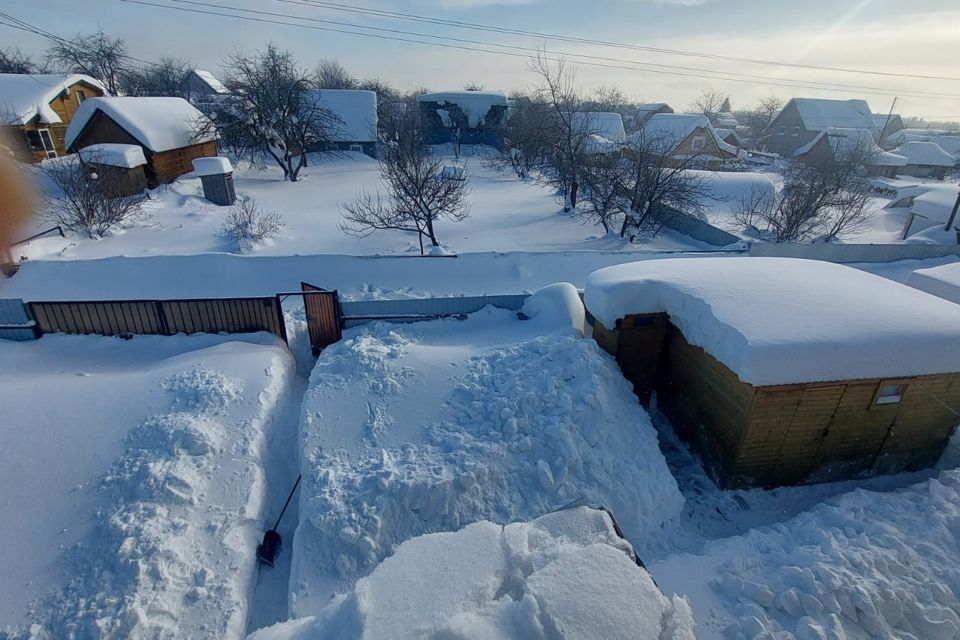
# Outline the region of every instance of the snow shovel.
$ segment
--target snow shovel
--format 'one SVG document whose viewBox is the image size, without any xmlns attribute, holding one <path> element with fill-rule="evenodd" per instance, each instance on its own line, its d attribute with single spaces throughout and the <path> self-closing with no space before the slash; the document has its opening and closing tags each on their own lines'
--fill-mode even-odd
<svg viewBox="0 0 960 640">
<path fill-rule="evenodd" d="M 258 545 L 256 554 L 258 559 L 262 562 L 272 567 L 274 563 L 282 545 L 282 539 L 277 529 L 284 515 L 295 492 L 301 481 L 302 475 L 299 475 L 285 503 L 273 528 L 265 532 L 262 542 Z"/>
</svg>

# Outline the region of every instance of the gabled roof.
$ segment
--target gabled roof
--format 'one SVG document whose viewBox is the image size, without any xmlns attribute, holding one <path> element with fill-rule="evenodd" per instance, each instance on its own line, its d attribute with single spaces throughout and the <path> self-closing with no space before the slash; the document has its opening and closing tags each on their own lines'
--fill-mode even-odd
<svg viewBox="0 0 960 640">
<path fill-rule="evenodd" d="M 734 156 L 738 155 L 738 149 L 722 140 L 705 115 L 658 113 L 650 118 L 639 131 L 630 136 L 628 143 L 637 146 L 645 144 L 651 145 L 654 151 L 665 154 L 670 153 L 695 131 L 701 127 L 707 129 L 719 149 Z"/>
<path fill-rule="evenodd" d="M 728 112 L 721 112 L 717 114 L 716 121 L 721 127 L 732 128 L 739 126 L 739 122 L 733 114 Z"/>
<path fill-rule="evenodd" d="M 49 107 L 50 103 L 71 86 L 79 82 L 85 82 L 105 92 L 106 88 L 97 79 L 81 74 L 0 74 L 0 124 L 24 125 L 40 114 L 41 121 L 48 124 L 61 123 L 59 116 Z"/>
<path fill-rule="evenodd" d="M 322 89 L 308 92 L 317 102 L 319 106 L 335 115 L 340 121 L 333 126 L 332 139 L 338 142 L 373 142 L 377 140 L 378 117 L 377 112 L 377 97 L 375 92 L 366 90 L 350 90 Z"/>
<path fill-rule="evenodd" d="M 901 116 L 898 114 L 877 114 L 873 114 L 874 125 L 878 132 L 883 130 L 886 126 L 887 130 L 898 120 L 902 122 Z"/>
<path fill-rule="evenodd" d="M 199 69 L 193 69 L 192 73 L 205 84 L 215 93 L 220 94 L 226 94 L 230 91 L 213 74 L 205 70 Z"/>
<path fill-rule="evenodd" d="M 864 129 L 838 128 L 830 128 L 821 132 L 809 143 L 796 150 L 794 157 L 801 157 L 807 154 L 819 144 L 822 139 L 826 138 L 836 159 L 843 160 L 858 156 L 869 159 L 869 164 L 876 166 L 892 166 L 899 167 L 906 166 L 907 160 L 904 156 L 882 150 L 876 143 L 870 130 Z"/>
<path fill-rule="evenodd" d="M 728 142 L 728 138 L 732 136 L 736 143 L 730 143 L 741 147 L 745 146 L 745 142 L 734 129 L 724 128 L 715 128 L 714 130 L 719 139 Z"/>
<path fill-rule="evenodd" d="M 573 127 L 590 135 L 598 135 L 614 143 L 625 143 L 626 135 L 621 115 L 615 112 L 575 112 L 573 116 Z"/>
<path fill-rule="evenodd" d="M 893 150 L 893 153 L 905 157 L 910 165 L 952 167 L 958 161 L 934 142 L 911 141 L 904 144 Z"/>
<path fill-rule="evenodd" d="M 844 128 L 873 129 L 875 125 L 873 114 L 867 102 L 859 99 L 843 100 L 837 100 L 806 98 L 794 98 L 790 101 L 796 106 L 803 124 L 807 130 L 816 131 L 831 128 Z"/>
<path fill-rule="evenodd" d="M 960 157 L 960 135 L 940 135 L 933 138 L 931 141 L 941 147 L 947 153 L 955 157 Z"/>
<path fill-rule="evenodd" d="M 173 97 L 111 97 L 87 99 L 81 104 L 67 130 L 65 142 L 66 147 L 70 148 L 96 113 L 101 112 L 110 118 L 147 149 L 152 152 L 162 152 L 214 140 L 215 136 L 212 132 L 201 138 L 196 137 L 197 123 L 210 122 L 205 115 L 184 99 Z"/>
</svg>

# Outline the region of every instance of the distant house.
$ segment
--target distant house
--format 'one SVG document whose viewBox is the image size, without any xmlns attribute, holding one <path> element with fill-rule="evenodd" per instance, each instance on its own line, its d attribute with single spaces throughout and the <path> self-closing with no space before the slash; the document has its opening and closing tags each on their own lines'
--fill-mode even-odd
<svg viewBox="0 0 960 640">
<path fill-rule="evenodd" d="M 873 132 L 875 128 L 875 120 L 868 104 L 862 100 L 837 100 L 802 98 L 793 98 L 784 107 L 769 125 L 759 141 L 761 150 L 775 152 L 784 157 L 793 157 L 796 151 L 812 142 L 820 132 L 832 128 L 865 129 Z"/>
<path fill-rule="evenodd" d="M 909 128 L 905 128 L 885 136 L 880 141 L 884 148 L 891 148 L 909 142 L 922 141 L 920 142 L 930 141 L 940 133 L 936 131 L 925 129 Z"/>
<path fill-rule="evenodd" d="M 640 129 L 649 119 L 658 114 L 674 114 L 674 109 L 667 104 L 660 102 L 654 103 L 646 103 L 638 105 L 635 126 Z"/>
<path fill-rule="evenodd" d="M 198 104 L 207 103 L 215 100 L 218 96 L 227 95 L 230 91 L 211 73 L 201 69 L 193 69 L 186 77 L 183 82 L 183 94 L 191 103 Z"/>
<path fill-rule="evenodd" d="M 877 140 L 880 141 L 904 129 L 902 118 L 899 114 L 873 114 L 874 124 L 877 135 Z"/>
<path fill-rule="evenodd" d="M 735 129 L 739 126 L 739 122 L 733 114 L 729 112 L 721 112 L 716 115 L 715 121 L 715 125 L 720 128 Z"/>
<path fill-rule="evenodd" d="M 893 177 L 907 165 L 907 159 L 900 155 L 882 150 L 876 143 L 871 131 L 865 129 L 831 128 L 821 132 L 809 143 L 795 152 L 794 159 L 803 162 L 815 163 L 825 160 L 863 162 L 871 176 Z"/>
<path fill-rule="evenodd" d="M 955 166 L 957 160 L 934 142 L 915 141 L 905 143 L 893 150 L 894 154 L 905 157 L 907 161 L 906 165 L 901 169 L 900 173 L 917 177 L 943 179 L 947 170 Z"/>
<path fill-rule="evenodd" d="M 639 131 L 630 136 L 624 154 L 635 153 L 639 150 L 665 157 L 676 165 L 683 163 L 692 168 L 715 170 L 719 169 L 724 161 L 736 158 L 739 151 L 719 138 L 706 116 L 700 115 L 663 113 L 652 116 Z"/>
<path fill-rule="evenodd" d="M 958 164 L 960 164 L 960 136 L 956 135 L 937 135 L 930 140 L 942 148 L 946 152 L 955 158 Z"/>
<path fill-rule="evenodd" d="M 145 172 L 147 181 L 150 186 L 171 182 L 179 176 L 193 170 L 191 162 L 194 158 L 217 156 L 216 138 L 206 116 L 184 99 L 169 97 L 111 97 L 88 99 L 77 112 L 67 131 L 65 140 L 68 151 L 75 152 L 93 144 L 112 143 L 141 146 L 147 162 Z M 201 127 L 205 134 L 197 135 Z"/>
<path fill-rule="evenodd" d="M 747 149 L 747 142 L 733 129 L 719 127 L 714 129 L 718 137 L 726 143 L 739 149 Z"/>
<path fill-rule="evenodd" d="M 499 149 L 503 147 L 504 133 L 508 116 L 509 102 L 505 93 L 480 91 L 449 91 L 423 94 L 418 97 L 422 115 L 428 131 L 428 140 L 430 144 L 440 144 L 451 143 L 488 145 Z"/>
<path fill-rule="evenodd" d="M 65 136 L 67 128 L 83 100 L 106 95 L 106 89 L 100 82 L 89 76 L 76 74 L 0 74 L 0 127 L 7 132 L 15 158 L 24 162 L 37 162 L 66 154 Z"/>
<path fill-rule="evenodd" d="M 314 100 L 316 104 L 334 116 L 337 120 L 332 125 L 330 140 L 326 143 L 310 150 L 315 151 L 353 151 L 363 153 L 373 158 L 377 158 L 378 121 L 377 96 L 375 92 L 364 90 L 344 90 L 322 89 L 310 91 L 305 94 L 307 99 Z"/>
</svg>

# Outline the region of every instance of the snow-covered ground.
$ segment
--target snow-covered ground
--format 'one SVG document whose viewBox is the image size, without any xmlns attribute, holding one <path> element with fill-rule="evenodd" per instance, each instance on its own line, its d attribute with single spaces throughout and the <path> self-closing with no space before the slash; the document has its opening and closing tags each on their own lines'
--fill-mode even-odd
<svg viewBox="0 0 960 640">
<path fill-rule="evenodd" d="M 332 595 L 368 573 L 402 541 L 425 533 L 456 530 L 481 518 L 503 523 L 533 518 L 575 501 L 612 509 L 630 540 L 641 540 L 681 510 L 682 500 L 657 444 L 655 431 L 613 361 L 590 339 L 576 337 L 565 314 L 552 321 L 549 314 L 521 322 L 513 313 L 488 308 L 462 321 L 452 319 L 407 325 L 370 325 L 353 330 L 320 356 L 304 401 L 300 438 L 304 479 L 291 578 L 291 613 L 299 616 L 319 614 Z"/>
<path fill-rule="evenodd" d="M 0 472 L 0 567 L 0 637 L 48 639 L 74 637 L 244 637 L 250 591 L 257 575 L 253 555 L 266 516 L 265 449 L 276 415 L 286 401 L 294 370 L 291 356 L 271 335 L 257 334 L 240 339 L 219 336 L 137 337 L 128 341 L 106 337 L 48 336 L 39 341 L 19 343 L 0 341 L 0 408 L 0 449 L 4 454 Z"/>
</svg>

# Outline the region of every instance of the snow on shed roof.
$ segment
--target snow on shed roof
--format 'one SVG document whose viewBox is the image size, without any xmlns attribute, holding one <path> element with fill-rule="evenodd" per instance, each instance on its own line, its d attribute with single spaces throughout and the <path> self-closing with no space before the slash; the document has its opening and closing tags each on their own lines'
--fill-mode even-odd
<svg viewBox="0 0 960 640">
<path fill-rule="evenodd" d="M 893 153 L 905 157 L 908 165 L 934 166 L 951 167 L 958 161 L 935 143 L 927 141 L 911 141 L 905 143 L 893 150 Z"/>
<path fill-rule="evenodd" d="M 193 166 L 194 174 L 198 177 L 221 175 L 229 174 L 233 172 L 232 164 L 228 158 L 219 156 L 215 157 L 208 157 L 196 158 L 191 161 Z"/>
<path fill-rule="evenodd" d="M 70 86 L 82 81 L 90 84 L 106 92 L 105 87 L 97 80 L 89 76 L 80 74 L 0 74 L 0 124 L 22 125 L 27 123 L 39 114 L 43 122 L 52 124 L 61 122 L 59 116 L 49 107 L 49 103 Z"/>
<path fill-rule="evenodd" d="M 701 347 L 748 383 L 756 386 L 868 378 L 895 377 L 955 372 L 960 368 L 960 307 L 893 281 L 850 267 L 822 261 L 760 257 L 756 258 L 695 258 L 641 261 L 597 270 L 586 279 L 585 306 L 603 325 L 614 328 L 616 320 L 632 314 L 665 313 L 691 344 Z"/>
<path fill-rule="evenodd" d="M 575 112 L 573 116 L 573 126 L 578 130 L 582 127 L 588 134 L 601 136 L 615 143 L 625 143 L 626 135 L 621 115 L 615 112 Z"/>
<path fill-rule="evenodd" d="M 67 130 L 65 143 L 68 148 L 72 146 L 87 124 L 97 111 L 102 112 L 114 121 L 151 152 L 162 152 L 216 139 L 212 133 L 200 139 L 195 138 L 196 123 L 208 120 L 205 115 L 184 99 L 175 97 L 110 97 L 86 99 L 79 107 Z"/>
<path fill-rule="evenodd" d="M 493 106 L 508 107 L 508 99 L 505 93 L 501 92 L 469 91 L 428 92 L 417 97 L 420 102 L 436 102 L 440 104 L 447 103 L 459 106 L 467 118 L 469 127 L 477 127 L 481 119 L 485 117 Z"/>
<path fill-rule="evenodd" d="M 907 285 L 945 299 L 960 305 L 960 261 L 936 267 L 916 270 L 911 273 L 906 282 Z"/>
<path fill-rule="evenodd" d="M 116 143 L 100 143 L 87 146 L 79 151 L 80 158 L 87 162 L 125 168 L 133 168 L 147 164 L 143 151 L 141 146 Z"/>
<path fill-rule="evenodd" d="M 322 89 L 309 92 L 318 100 L 320 106 L 337 116 L 340 121 L 334 125 L 333 140 L 339 142 L 373 142 L 377 140 L 378 117 L 377 112 L 377 96 L 374 91 L 364 90 L 350 90 Z"/>
<path fill-rule="evenodd" d="M 735 144 L 742 147 L 745 143 L 738 133 L 734 129 L 724 128 L 714 128 L 714 132 L 720 140 L 727 141 L 727 138 L 732 136 L 735 140 Z"/>
<path fill-rule="evenodd" d="M 873 129 L 875 125 L 873 115 L 867 102 L 859 99 L 845 100 L 837 100 L 806 98 L 795 98 L 791 100 L 795 105 L 805 126 L 809 130 L 823 130 L 829 128 L 850 128 Z"/>
<path fill-rule="evenodd" d="M 811 151 L 824 137 L 828 140 L 835 158 L 842 160 L 853 158 L 858 156 L 869 157 L 869 164 L 876 166 L 890 166 L 899 167 L 906 166 L 907 160 L 904 156 L 882 150 L 876 143 L 870 130 L 864 129 L 840 128 L 829 128 L 821 132 L 809 143 L 797 149 L 794 156 L 801 157 Z"/>
<path fill-rule="evenodd" d="M 211 73 L 208 71 L 200 69 L 193 69 L 194 76 L 196 76 L 208 86 L 216 93 L 221 94 L 227 94 L 229 91 L 224 84 Z"/>
</svg>

